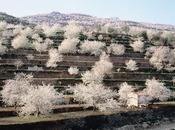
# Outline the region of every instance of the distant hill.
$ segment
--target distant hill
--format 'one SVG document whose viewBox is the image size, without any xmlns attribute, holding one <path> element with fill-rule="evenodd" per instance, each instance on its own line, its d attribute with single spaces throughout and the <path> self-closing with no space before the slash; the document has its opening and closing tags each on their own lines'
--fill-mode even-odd
<svg viewBox="0 0 175 130">
<path fill-rule="evenodd" d="M 8 23 L 12 24 L 16 24 L 29 25 L 29 22 L 16 17 L 9 15 L 5 13 L 0 12 L 0 21 L 6 21 Z"/>
<path fill-rule="evenodd" d="M 66 24 L 68 21 L 73 20 L 79 21 L 82 25 L 91 26 L 98 24 L 112 23 L 113 24 L 117 26 L 131 26 L 143 28 L 152 29 L 164 30 L 173 31 L 175 32 L 175 26 L 173 25 L 159 24 L 145 23 L 141 22 L 127 21 L 121 20 L 118 18 L 100 18 L 88 15 L 82 14 L 74 14 L 76 13 L 70 14 L 65 14 L 58 12 L 52 12 L 48 14 L 41 14 L 30 16 L 23 17 L 22 20 L 26 20 L 32 23 L 38 24 L 47 23 L 51 25 L 58 23 L 62 24 Z"/>
</svg>

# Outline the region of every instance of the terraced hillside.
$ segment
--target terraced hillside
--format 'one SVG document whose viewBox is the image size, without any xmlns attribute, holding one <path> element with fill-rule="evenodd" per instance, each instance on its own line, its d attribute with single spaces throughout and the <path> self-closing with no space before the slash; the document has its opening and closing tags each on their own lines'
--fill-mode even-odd
<svg viewBox="0 0 175 130">
<path fill-rule="evenodd" d="M 99 56 L 95 56 L 80 54 L 71 54 L 63 56 L 63 61 L 59 63 L 56 68 L 47 68 L 46 63 L 48 59 L 48 52 L 39 53 L 35 50 L 29 49 L 20 49 L 16 50 L 10 49 L 5 55 L 1 55 L 0 64 L 0 86 L 4 85 L 5 80 L 14 78 L 15 73 L 21 73 L 21 72 L 29 74 L 33 74 L 34 78 L 34 84 L 41 84 L 42 82 L 55 85 L 59 89 L 64 89 L 68 85 L 74 85 L 77 83 L 81 82 L 81 73 L 87 70 L 90 70 L 94 63 L 99 60 Z M 144 59 L 144 53 L 133 52 L 132 48 L 129 45 L 130 39 L 124 35 L 118 35 L 114 36 L 119 43 L 124 44 L 127 49 L 125 54 L 121 56 L 117 56 L 111 55 L 110 58 L 113 64 L 114 64 L 114 68 L 112 74 L 104 79 L 104 83 L 108 86 L 115 89 L 123 82 L 127 82 L 133 84 L 144 85 L 146 79 L 150 79 L 155 78 L 160 80 L 164 82 L 168 88 L 174 89 L 172 79 L 175 73 L 170 73 L 166 71 L 162 70 L 163 71 L 158 71 L 150 65 L 148 59 Z M 138 65 L 139 69 L 135 71 L 130 71 L 126 70 L 125 62 L 131 59 L 136 61 Z M 67 70 L 71 66 L 77 66 L 80 71 L 79 75 L 70 75 Z M 14 62 L 20 59 L 24 64 L 17 70 Z M 35 66 L 42 67 L 44 70 L 29 70 L 28 67 L 33 67 Z M 107 34 L 104 41 L 110 45 L 110 38 Z M 31 53 L 34 57 L 31 61 L 26 57 Z"/>
<path fill-rule="evenodd" d="M 90 70 L 95 63 L 95 62 L 99 60 L 99 56 L 95 56 L 86 54 L 77 54 L 79 53 L 71 54 L 63 54 L 63 61 L 59 62 L 57 67 L 53 68 L 45 67 L 49 57 L 48 51 L 44 52 L 39 52 L 33 49 L 16 49 L 10 48 L 6 53 L 1 55 L 0 62 L 0 86 L 3 86 L 5 84 L 4 80 L 13 79 L 17 73 L 33 74 L 33 84 L 40 84 L 44 83 L 49 84 L 53 84 L 58 92 L 66 89 L 68 85 L 74 85 L 83 81 L 81 79 L 81 74 L 88 70 Z M 94 39 L 88 39 L 91 40 L 98 40 L 98 35 L 103 35 L 103 38 L 102 42 L 105 42 L 108 47 L 111 43 L 111 39 L 115 40 L 116 43 L 122 44 L 126 47 L 126 51 L 123 55 L 119 56 L 114 55 L 110 54 L 110 59 L 114 66 L 112 73 L 106 77 L 105 76 L 104 82 L 105 86 L 109 87 L 115 90 L 118 90 L 121 83 L 126 82 L 130 84 L 135 85 L 141 89 L 145 86 L 145 80 L 154 78 L 160 80 L 165 83 L 166 87 L 171 88 L 169 89 L 174 90 L 174 84 L 172 79 L 175 75 L 175 72 L 169 72 L 164 70 L 158 71 L 152 66 L 150 65 L 149 60 L 145 58 L 145 52 L 134 52 L 129 44 L 133 41 L 133 37 L 129 35 L 119 34 L 112 34 L 93 33 Z M 54 111 L 55 115 L 62 112 L 62 116 L 60 116 L 60 120 L 65 119 L 69 119 L 72 115 L 76 118 L 81 118 L 95 116 L 101 115 L 101 113 L 95 112 L 92 111 L 92 107 L 84 110 L 83 103 L 81 105 L 73 100 L 73 96 L 68 93 L 64 95 L 64 100 L 63 105 L 55 106 Z M 28 122 L 23 120 L 15 121 L 16 117 L 8 119 L 8 117 L 15 116 L 14 108 L 8 107 L 10 108 L 0 108 L 0 118 L 3 117 L 0 121 L 0 126 L 2 122 L 2 124 L 11 125 L 9 124 L 24 123 Z M 126 69 L 125 62 L 131 59 L 137 61 L 137 64 L 139 69 L 135 71 L 130 71 Z M 77 66 L 80 72 L 78 75 L 70 75 L 68 72 L 68 68 L 71 66 Z M 53 46 L 56 48 L 62 42 L 63 38 L 55 38 L 53 37 L 50 39 L 55 40 Z M 24 63 L 17 69 L 15 62 L 20 60 Z M 43 68 L 41 69 L 29 69 L 29 68 L 35 66 Z M 54 117 L 54 119 L 46 119 L 46 121 L 51 120 L 59 120 Z M 29 54 L 33 56 L 33 59 L 28 58 Z M 35 122 L 38 122 L 38 119 L 31 119 Z M 150 44 L 145 44 L 146 47 L 150 46 Z M 2 102 L 1 105 L 5 105 Z"/>
</svg>

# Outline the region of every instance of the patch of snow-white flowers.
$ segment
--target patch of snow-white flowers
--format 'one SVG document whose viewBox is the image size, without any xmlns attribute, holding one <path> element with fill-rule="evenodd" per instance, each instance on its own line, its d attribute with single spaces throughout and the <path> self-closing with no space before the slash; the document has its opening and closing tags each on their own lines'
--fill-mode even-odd
<svg viewBox="0 0 175 130">
<path fill-rule="evenodd" d="M 19 67 L 21 67 L 25 64 L 24 63 L 21 59 L 16 59 L 18 60 L 15 60 L 14 64 L 17 68 L 18 71 Z"/>
<path fill-rule="evenodd" d="M 114 65 L 110 62 L 109 55 L 107 55 L 104 51 L 100 57 L 100 60 L 95 63 L 95 64 L 90 71 L 86 71 L 86 72 L 82 74 L 82 79 L 85 84 L 92 83 L 92 82 L 101 83 L 104 77 L 112 72 L 113 66 Z"/>
<path fill-rule="evenodd" d="M 105 87 L 102 83 L 102 81 L 104 77 L 106 74 L 110 74 L 113 67 L 113 64 L 110 62 L 109 57 L 106 53 L 102 53 L 102 54 L 99 61 L 97 61 L 90 71 L 86 71 L 83 75 L 82 73 L 82 79 L 83 83 L 78 84 L 74 86 L 70 86 L 69 89 L 69 91 L 73 92 L 75 100 L 81 103 L 85 103 L 86 107 L 92 107 L 96 108 L 101 111 L 116 111 L 119 109 L 120 105 L 117 100 L 113 99 L 117 96 L 117 92 Z"/>
<path fill-rule="evenodd" d="M 70 87 L 70 91 L 72 91 L 74 95 L 74 99 L 79 102 L 85 103 L 86 107 L 90 107 L 93 106 L 93 107 L 98 109 L 102 111 L 106 111 L 108 107 L 109 108 L 114 110 L 120 107 L 119 106 L 119 105 L 116 100 L 115 102 L 113 98 L 116 97 L 117 93 L 117 92 L 114 91 L 108 88 L 107 88 L 101 84 L 91 83 L 87 85 L 83 84 L 78 84 L 74 86 Z M 111 105 L 106 105 L 109 103 Z M 113 103 L 115 104 L 111 104 L 111 102 Z"/>
<path fill-rule="evenodd" d="M 151 46 L 146 49 L 145 58 L 147 58 L 151 57 L 154 52 L 155 51 L 157 47 L 155 46 Z"/>
<path fill-rule="evenodd" d="M 144 42 L 140 41 L 142 40 L 138 40 L 136 41 L 132 44 L 129 45 L 133 48 L 134 52 L 143 52 L 144 50 Z"/>
<path fill-rule="evenodd" d="M 132 60 L 131 58 L 128 62 L 127 60 L 125 64 L 126 64 L 126 69 L 132 71 L 138 70 L 139 68 L 138 69 L 136 61 Z"/>
<path fill-rule="evenodd" d="M 40 35 L 36 33 L 32 35 L 32 39 L 35 41 L 39 42 L 39 43 L 43 42 L 43 39 L 39 36 Z"/>
<path fill-rule="evenodd" d="M 15 106 L 15 107 L 20 105 L 22 98 L 23 94 L 25 97 L 30 86 L 30 82 L 32 81 L 33 76 L 31 75 L 27 75 L 23 73 L 20 73 L 16 75 L 14 79 L 7 80 L 6 79 L 5 84 L 2 88 L 1 94 L 2 96 L 2 100 L 6 105 L 11 106 Z"/>
<path fill-rule="evenodd" d="M 46 64 L 47 67 L 57 67 L 57 63 L 62 61 L 63 60 L 63 56 L 61 55 L 57 49 L 50 49 L 49 52 L 49 58 Z"/>
<path fill-rule="evenodd" d="M 99 35 L 98 38 L 98 40 L 101 40 L 99 41 L 103 40 L 103 36 L 101 35 Z"/>
<path fill-rule="evenodd" d="M 107 49 L 108 53 L 112 53 L 114 55 L 123 55 L 125 52 L 125 46 L 124 45 L 112 43 L 108 48 L 107 46 Z"/>
<path fill-rule="evenodd" d="M 22 96 L 21 105 L 23 106 L 20 109 L 20 115 L 29 115 L 33 114 L 37 116 L 40 114 L 44 115 L 49 114 L 52 110 L 54 106 L 54 104 L 56 104 L 60 97 L 61 99 L 62 95 L 63 94 L 58 94 L 54 88 L 54 86 L 48 85 L 42 84 L 44 85 L 33 86 L 28 90 L 27 94 Z"/>
<path fill-rule="evenodd" d="M 75 75 L 79 73 L 79 69 L 77 67 L 73 67 L 71 66 L 68 70 L 68 71 L 70 75 L 74 75 L 75 73 Z"/>
<path fill-rule="evenodd" d="M 89 41 L 88 40 L 84 41 L 82 44 L 81 42 L 80 49 L 80 53 L 85 54 L 87 53 L 93 55 L 100 55 L 103 49 L 105 48 L 106 44 L 102 42 L 96 41 Z"/>
<path fill-rule="evenodd" d="M 48 39 L 47 39 L 42 43 L 41 43 L 37 41 L 36 40 L 33 44 L 36 50 L 41 53 L 42 52 L 48 51 L 47 50 L 49 45 L 50 45 L 54 42 L 52 40 Z"/>
<path fill-rule="evenodd" d="M 49 26 L 45 24 L 44 24 L 40 27 L 44 30 L 44 34 L 45 33 L 47 37 L 53 36 L 58 32 L 62 31 L 61 26 L 58 24 L 52 25 L 54 26 Z"/>
<path fill-rule="evenodd" d="M 14 49 L 23 48 L 27 48 L 29 46 L 29 42 L 26 36 L 27 35 L 19 35 L 13 39 L 12 42 L 12 46 Z"/>
<path fill-rule="evenodd" d="M 153 99 L 157 99 L 161 101 L 166 101 L 169 97 L 170 99 L 171 94 L 171 90 L 167 89 L 164 85 L 164 83 L 157 81 L 159 80 L 153 79 L 147 79 L 145 85 L 146 83 L 146 87 L 143 91 L 145 92 L 145 95 L 147 95 Z"/>
<path fill-rule="evenodd" d="M 119 92 L 118 90 L 119 100 L 123 105 L 126 105 L 128 100 L 128 95 L 134 91 L 134 87 L 133 86 L 128 84 L 125 82 L 121 84 L 120 87 Z"/>
<path fill-rule="evenodd" d="M 169 70 L 173 70 L 171 71 L 175 70 L 173 67 L 175 64 L 175 50 L 165 46 L 162 46 L 154 48 L 154 52 L 152 54 L 150 59 L 149 60 L 150 64 L 154 66 L 157 70 L 160 70 L 164 68 L 164 69 Z"/>
<path fill-rule="evenodd" d="M 5 83 L 5 85 L 1 88 L 3 88 L 1 92 L 2 98 L 2 100 L 6 105 L 11 106 L 15 106 L 15 108 L 18 107 L 18 109 L 17 111 L 19 115 L 29 115 L 33 114 L 38 116 L 40 114 L 49 114 L 52 110 L 54 105 L 59 103 L 63 96 L 62 93 L 58 93 L 54 88 L 54 86 L 42 84 L 43 85 L 32 85 L 31 83 L 33 80 L 33 76 L 31 75 L 27 75 L 23 73 L 20 73 L 15 76 L 15 79 L 6 80 Z"/>
<path fill-rule="evenodd" d="M 67 26 L 65 26 L 65 34 L 64 34 L 66 38 L 70 39 L 74 38 L 78 38 L 79 34 L 82 32 L 83 28 L 81 26 L 80 27 L 76 21 L 69 21 Z"/>
<path fill-rule="evenodd" d="M 63 54 L 68 53 L 76 53 L 77 51 L 77 45 L 79 42 L 79 40 L 75 38 L 71 38 L 73 39 L 67 39 L 63 40 L 59 47 L 58 48 L 59 52 Z"/>
</svg>

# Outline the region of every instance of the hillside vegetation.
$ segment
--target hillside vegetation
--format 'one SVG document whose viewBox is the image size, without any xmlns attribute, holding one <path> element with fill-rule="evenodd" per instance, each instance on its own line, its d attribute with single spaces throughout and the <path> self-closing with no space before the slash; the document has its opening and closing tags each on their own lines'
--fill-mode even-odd
<svg viewBox="0 0 175 130">
<path fill-rule="evenodd" d="M 89 111 L 95 110 L 98 116 L 98 111 L 102 112 L 117 113 L 121 111 L 130 111 L 133 106 L 137 109 L 142 106 L 146 107 L 155 102 L 174 101 L 174 87 L 175 65 L 175 52 L 174 48 L 175 42 L 175 38 L 174 34 L 166 31 L 148 30 L 137 30 L 129 28 L 117 28 L 111 25 L 99 26 L 95 28 L 81 26 L 76 21 L 70 21 L 66 26 L 58 25 L 49 26 L 45 24 L 31 27 L 9 24 L 5 22 L 0 22 L 0 79 L 1 93 L 0 124 L 2 118 L 2 124 L 16 123 L 11 116 L 25 116 L 34 115 L 38 116 L 43 115 L 54 114 L 59 117 L 59 113 L 76 112 L 84 110 Z M 133 95 L 139 99 L 132 102 Z M 65 118 L 72 115 L 65 114 Z M 58 119 L 53 116 L 54 120 Z M 87 114 L 89 117 L 89 113 L 84 113 Z"/>
</svg>

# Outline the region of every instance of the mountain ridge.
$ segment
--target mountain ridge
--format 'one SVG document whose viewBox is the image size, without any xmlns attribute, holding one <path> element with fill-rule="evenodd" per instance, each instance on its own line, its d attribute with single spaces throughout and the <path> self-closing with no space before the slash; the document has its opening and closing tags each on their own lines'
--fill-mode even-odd
<svg viewBox="0 0 175 130">
<path fill-rule="evenodd" d="M 10 24 L 16 24 L 29 25 L 29 22 L 25 20 L 23 20 L 14 16 L 8 14 L 3 12 L 0 12 L 0 21 L 5 21 Z"/>
<path fill-rule="evenodd" d="M 0 21 L 4 20 L 9 23 L 13 23 L 18 24 L 20 23 L 25 24 L 33 23 L 31 24 L 39 24 L 46 23 L 50 25 L 57 24 L 67 24 L 68 21 L 73 20 L 80 22 L 80 24 L 84 25 L 85 26 L 94 26 L 100 24 L 105 24 L 109 23 L 114 25 L 118 27 L 125 26 L 135 27 L 147 29 L 151 29 L 164 30 L 171 31 L 175 32 L 175 25 L 165 24 L 160 24 L 158 23 L 156 24 L 144 22 L 138 22 L 130 20 L 121 20 L 117 17 L 113 18 L 100 18 L 95 16 L 87 15 L 88 14 L 75 13 L 67 14 L 54 11 L 50 13 L 32 15 L 19 18 L 17 17 L 12 16 L 8 14 L 0 12 Z"/>
</svg>

